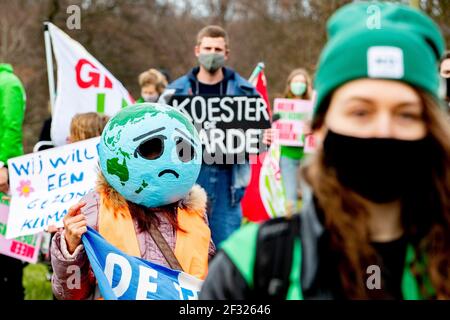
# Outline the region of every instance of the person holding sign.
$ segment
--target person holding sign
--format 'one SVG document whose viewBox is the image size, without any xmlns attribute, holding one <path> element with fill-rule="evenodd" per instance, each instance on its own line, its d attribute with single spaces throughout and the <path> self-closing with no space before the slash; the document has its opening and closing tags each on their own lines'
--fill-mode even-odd
<svg viewBox="0 0 450 320">
<path fill-rule="evenodd" d="M 299 169 L 301 161 L 304 156 L 304 146 L 295 146 L 281 145 L 281 149 L 280 168 L 283 182 L 289 207 L 295 212 L 297 209 L 298 200 L 300 191 L 299 180 Z M 283 97 L 286 99 L 311 100 L 313 95 L 312 82 L 309 73 L 304 69 L 299 68 L 293 70 L 287 78 L 286 85 Z M 264 138 L 265 143 L 270 144 L 273 140 L 275 133 L 275 129 L 269 129 L 265 131 Z M 308 132 L 307 119 L 303 122 L 302 135 L 302 139 Z"/>
<path fill-rule="evenodd" d="M 172 91 L 173 95 L 213 96 L 217 97 L 224 96 L 258 96 L 256 89 L 236 72 L 225 65 L 230 53 L 228 36 L 225 30 L 218 26 L 207 26 L 200 31 L 197 36 L 197 44 L 194 49 L 200 66 L 194 68 L 187 74 L 169 84 L 167 92 Z M 250 179 L 250 167 L 248 162 L 238 163 L 228 163 L 227 158 L 219 155 L 212 161 L 204 161 L 197 181 L 206 191 L 209 197 L 208 211 L 214 243 L 218 245 L 240 226 L 242 218 L 242 214 L 240 202 Z M 217 109 L 210 106 L 207 111 L 218 114 Z M 239 112 L 237 110 L 231 109 L 228 114 Z M 256 105 L 255 110 L 262 109 Z M 220 107 L 226 103 L 219 103 Z M 241 109 L 244 108 L 240 102 Z M 210 153 L 205 156 L 210 157 Z"/>
<path fill-rule="evenodd" d="M 0 165 L 0 202 L 9 190 L 8 174 L 7 163 L 8 159 L 19 156 L 23 154 L 22 135 L 22 127 L 24 118 L 26 101 L 25 90 L 21 81 L 14 73 L 13 68 L 10 64 L 0 64 Z M 23 263 L 20 261 L 0 254 L 0 278 L 1 298 L 3 294 L 9 299 L 23 299 L 22 274 Z"/>
<path fill-rule="evenodd" d="M 108 242 L 125 254 L 141 258 L 171 269 L 183 271 L 200 279 L 205 279 L 208 269 L 208 261 L 214 254 L 215 248 L 212 242 L 206 214 L 206 193 L 202 188 L 194 184 L 200 171 L 201 159 L 201 147 L 197 131 L 182 113 L 167 105 L 150 103 L 143 103 L 124 108 L 108 122 L 102 134 L 98 148 L 101 170 L 95 190 L 89 193 L 77 204 L 72 207 L 64 218 L 64 231 L 58 231 L 52 241 L 51 252 L 54 273 L 52 280 L 53 292 L 58 299 L 88 299 L 101 297 L 85 250 L 80 240 L 88 226 L 94 229 Z M 119 274 L 112 274 L 114 278 L 128 279 L 134 275 L 123 272 Z M 148 287 L 149 279 L 138 280 L 143 289 Z"/>
<path fill-rule="evenodd" d="M 371 1 L 353 3 L 340 8 L 328 21 L 328 41 L 320 56 L 315 83 L 317 94 L 312 123 L 312 128 L 318 140 L 316 152 L 302 171 L 310 190 L 304 193 L 301 213 L 291 218 L 281 218 L 241 229 L 226 241 L 210 266 L 210 272 L 202 288 L 201 299 L 404 299 L 450 299 L 450 126 L 441 107 L 442 101 L 439 96 L 439 77 L 437 67 L 446 45 L 438 26 L 422 12 L 404 5 Z M 382 28 L 367 28 L 367 8 L 374 5 L 379 9 Z"/>
</svg>

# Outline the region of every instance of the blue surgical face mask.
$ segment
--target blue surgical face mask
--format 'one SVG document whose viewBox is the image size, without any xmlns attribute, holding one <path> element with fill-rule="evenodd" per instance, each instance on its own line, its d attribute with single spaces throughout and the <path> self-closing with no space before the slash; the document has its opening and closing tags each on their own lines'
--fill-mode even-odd
<svg viewBox="0 0 450 320">
<path fill-rule="evenodd" d="M 305 83 L 303 82 L 291 82 L 290 87 L 291 92 L 296 96 L 301 96 L 306 92 L 306 88 L 307 88 Z"/>
</svg>

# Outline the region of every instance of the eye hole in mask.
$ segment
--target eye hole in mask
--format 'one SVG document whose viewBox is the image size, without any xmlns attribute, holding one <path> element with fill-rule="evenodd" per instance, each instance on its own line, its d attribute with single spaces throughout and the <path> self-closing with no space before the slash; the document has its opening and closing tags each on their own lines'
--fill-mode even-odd
<svg viewBox="0 0 450 320">
<path fill-rule="evenodd" d="M 190 143 L 186 140 L 182 138 L 177 138 L 176 143 L 176 149 L 178 158 L 183 162 L 188 162 L 194 159 L 196 155 L 195 150 L 191 143 Z"/>
<path fill-rule="evenodd" d="M 136 149 L 134 155 L 136 159 L 138 154 L 143 158 L 149 160 L 155 160 L 159 158 L 164 152 L 164 141 L 166 137 L 162 135 L 159 135 L 142 142 Z"/>
</svg>

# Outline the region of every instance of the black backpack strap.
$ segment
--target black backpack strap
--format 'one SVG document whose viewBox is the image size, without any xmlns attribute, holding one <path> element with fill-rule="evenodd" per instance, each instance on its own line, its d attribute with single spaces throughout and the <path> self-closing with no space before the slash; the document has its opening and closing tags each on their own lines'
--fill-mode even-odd
<svg viewBox="0 0 450 320">
<path fill-rule="evenodd" d="M 254 292 L 257 299 L 274 300 L 285 300 L 290 284 L 289 280 L 292 264 L 294 243 L 294 239 L 300 237 L 300 215 L 295 215 L 289 218 L 282 217 L 269 220 L 262 224 L 259 229 L 256 250 L 256 255 L 254 269 Z"/>
</svg>

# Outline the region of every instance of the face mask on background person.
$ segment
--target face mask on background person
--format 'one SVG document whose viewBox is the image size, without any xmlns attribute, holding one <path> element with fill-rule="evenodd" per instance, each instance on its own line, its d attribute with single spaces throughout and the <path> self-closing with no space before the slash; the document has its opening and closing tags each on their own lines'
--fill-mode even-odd
<svg viewBox="0 0 450 320">
<path fill-rule="evenodd" d="M 225 64 L 225 58 L 223 54 L 217 53 L 201 53 L 203 54 L 199 54 L 198 59 L 199 62 L 208 72 L 213 73 L 224 66 Z"/>
<path fill-rule="evenodd" d="M 290 89 L 292 93 L 296 96 L 302 96 L 306 91 L 306 84 L 303 82 L 292 82 L 290 85 Z"/>
<path fill-rule="evenodd" d="M 402 140 L 387 138 L 359 138 L 351 136 L 342 135 L 329 130 L 325 138 L 323 147 L 325 160 L 325 164 L 335 170 L 338 179 L 343 185 L 367 199 L 376 203 L 385 203 L 397 200 L 414 192 L 421 188 L 426 188 L 431 178 L 432 158 L 432 143 L 428 137 L 418 140 Z"/>
<path fill-rule="evenodd" d="M 157 101 L 159 97 L 159 95 L 158 94 L 152 95 L 146 94 L 142 94 L 142 98 L 143 98 L 145 102 L 157 102 Z"/>
</svg>

